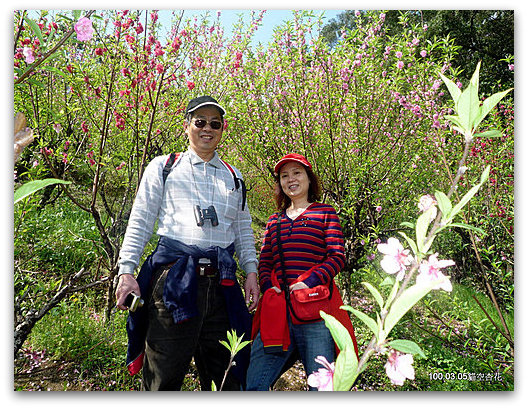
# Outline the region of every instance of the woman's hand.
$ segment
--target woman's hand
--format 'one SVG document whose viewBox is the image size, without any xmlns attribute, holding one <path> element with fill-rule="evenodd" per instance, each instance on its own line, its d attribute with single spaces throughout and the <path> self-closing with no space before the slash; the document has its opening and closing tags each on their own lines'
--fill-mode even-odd
<svg viewBox="0 0 528 409">
<path fill-rule="evenodd" d="M 305 283 L 301 281 L 302 282 L 298 282 L 289 286 L 290 292 L 297 290 L 310 288 L 305 284 Z"/>
</svg>

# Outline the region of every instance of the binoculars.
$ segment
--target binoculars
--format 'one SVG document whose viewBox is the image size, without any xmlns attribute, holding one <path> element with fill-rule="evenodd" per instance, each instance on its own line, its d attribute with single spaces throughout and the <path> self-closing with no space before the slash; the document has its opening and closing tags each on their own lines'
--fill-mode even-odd
<svg viewBox="0 0 528 409">
<path fill-rule="evenodd" d="M 219 224 L 217 214 L 214 206 L 212 205 L 206 209 L 202 209 L 199 205 L 195 205 L 194 209 L 194 213 L 197 225 L 201 227 L 207 219 L 211 220 L 212 226 L 216 226 Z"/>
</svg>

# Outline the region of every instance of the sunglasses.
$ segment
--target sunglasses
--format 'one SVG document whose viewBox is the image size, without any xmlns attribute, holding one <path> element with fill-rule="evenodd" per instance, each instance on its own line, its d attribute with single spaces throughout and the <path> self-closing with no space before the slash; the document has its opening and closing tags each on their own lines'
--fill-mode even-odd
<svg viewBox="0 0 528 409">
<path fill-rule="evenodd" d="M 195 120 L 194 121 L 194 125 L 198 128 L 203 128 L 209 123 L 210 127 L 215 130 L 217 130 L 221 128 L 223 124 L 222 123 L 221 121 L 213 120 L 209 122 L 208 121 L 201 119 L 197 119 Z"/>
</svg>

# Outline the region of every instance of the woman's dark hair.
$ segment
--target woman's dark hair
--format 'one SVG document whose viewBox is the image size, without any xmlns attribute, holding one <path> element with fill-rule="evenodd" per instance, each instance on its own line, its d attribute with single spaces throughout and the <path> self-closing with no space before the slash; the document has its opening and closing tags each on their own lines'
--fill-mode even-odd
<svg viewBox="0 0 528 409">
<path fill-rule="evenodd" d="M 321 190 L 319 178 L 317 176 L 312 170 L 307 167 L 303 165 L 304 170 L 305 169 L 310 182 L 309 186 L 308 197 L 308 201 L 311 203 L 319 201 L 321 196 Z M 279 174 L 275 176 L 275 200 L 277 207 L 280 211 L 285 211 L 291 204 L 291 200 L 284 192 L 280 184 L 280 170 Z"/>
</svg>

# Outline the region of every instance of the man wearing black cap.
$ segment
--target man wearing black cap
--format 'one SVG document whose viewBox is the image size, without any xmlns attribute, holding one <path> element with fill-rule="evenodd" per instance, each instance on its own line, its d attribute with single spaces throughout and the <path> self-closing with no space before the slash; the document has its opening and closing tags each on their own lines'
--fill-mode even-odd
<svg viewBox="0 0 528 409">
<path fill-rule="evenodd" d="M 213 97 L 203 96 L 191 100 L 187 106 L 184 128 L 189 141 L 189 149 L 181 154 L 172 162 L 169 155 L 157 157 L 146 168 L 135 199 L 120 254 L 118 281 L 116 292 L 117 306 L 125 310 L 125 298 L 132 292 L 145 299 L 145 307 L 130 312 L 127 327 L 129 338 L 127 365 L 130 373 L 135 374 L 143 367 L 143 388 L 147 390 L 179 390 L 193 356 L 199 373 L 202 390 L 210 390 L 212 380 L 219 389 L 229 361 L 229 351 L 217 341 L 225 339 L 227 330 L 235 329 L 240 337 L 244 331 L 249 337 L 250 311 L 256 308 L 259 294 L 256 275 L 257 261 L 251 219 L 240 184 L 241 174 L 219 158 L 216 148 L 222 137 L 225 110 Z M 239 361 L 226 379 L 223 390 L 237 390 L 244 386 L 246 364 L 244 356 L 237 356 Z M 146 259 L 136 279 L 134 273 L 146 244 L 150 239 L 157 220 L 160 239 L 156 250 Z M 234 253 L 246 275 L 244 298 L 236 280 Z"/>
</svg>

